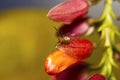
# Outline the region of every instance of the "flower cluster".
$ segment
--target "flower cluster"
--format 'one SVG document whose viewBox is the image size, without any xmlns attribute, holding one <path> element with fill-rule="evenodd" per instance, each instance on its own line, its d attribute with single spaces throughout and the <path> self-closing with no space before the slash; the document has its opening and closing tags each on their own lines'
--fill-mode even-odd
<svg viewBox="0 0 120 80">
<path fill-rule="evenodd" d="M 115 34 L 116 34 L 120 35 L 118 29 L 113 23 L 112 18 L 116 19 L 117 17 L 113 12 L 111 7 L 112 1 L 113 0 L 106 0 L 106 4 L 105 9 L 99 19 L 95 19 L 88 17 L 87 14 L 90 6 L 97 4 L 101 1 L 99 0 L 71 0 L 64 2 L 56 6 L 50 10 L 47 16 L 51 19 L 55 21 L 63 23 L 63 25 L 57 30 L 58 42 L 57 47 L 56 45 L 56 50 L 50 54 L 48 56 L 45 62 L 45 70 L 50 76 L 51 74 L 51 80 L 107 80 L 105 79 L 112 80 L 116 80 L 115 76 L 112 73 L 112 66 L 114 66 L 118 67 L 116 63 L 114 61 L 112 55 L 113 57 L 113 49 L 119 52 L 120 52 L 120 50 L 115 44 Z M 102 59 L 96 70 L 101 69 L 102 69 L 101 73 L 97 73 L 91 76 L 90 76 L 89 72 L 91 71 L 91 65 L 86 61 L 84 60 L 90 57 L 94 48 L 93 42 L 89 40 L 82 38 L 78 37 L 81 35 L 89 35 L 94 31 L 94 27 L 91 26 L 99 27 L 98 28 L 98 33 L 100 33 L 101 41 L 105 42 L 103 47 L 106 49 L 105 51 Z M 89 20 L 93 19 L 92 21 Z M 109 58 L 108 59 L 108 60 L 105 59 Z"/>
</svg>

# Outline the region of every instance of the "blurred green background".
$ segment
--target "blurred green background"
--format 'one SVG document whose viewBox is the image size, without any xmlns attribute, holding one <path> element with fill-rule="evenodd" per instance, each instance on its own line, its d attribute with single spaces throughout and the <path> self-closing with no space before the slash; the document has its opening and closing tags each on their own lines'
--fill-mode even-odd
<svg viewBox="0 0 120 80">
<path fill-rule="evenodd" d="M 53 51 L 56 43 L 55 31 L 53 27 L 53 26 L 57 26 L 59 25 L 52 21 L 51 21 L 46 17 L 47 11 L 48 10 L 44 10 L 26 9 L 19 9 L 15 10 L 10 10 L 4 11 L 0 13 L 0 80 L 48 80 L 48 76 L 47 75 L 44 71 L 44 65 L 45 59 L 50 52 Z"/>
</svg>

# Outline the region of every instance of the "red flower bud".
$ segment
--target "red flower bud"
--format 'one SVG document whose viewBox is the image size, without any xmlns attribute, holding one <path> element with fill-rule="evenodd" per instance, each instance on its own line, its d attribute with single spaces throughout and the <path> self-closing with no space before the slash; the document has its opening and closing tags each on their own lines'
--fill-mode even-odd
<svg viewBox="0 0 120 80">
<path fill-rule="evenodd" d="M 68 55 L 58 50 L 56 51 L 55 51 L 48 56 L 45 63 L 45 70 L 48 74 L 53 75 L 58 73 L 64 70 L 69 66 L 77 62 L 79 62 L 79 60 Z M 81 60 L 81 62 L 82 62 L 82 61 Z"/>
<path fill-rule="evenodd" d="M 87 0 L 70 0 L 72 1 L 68 1 L 60 4 L 51 9 L 48 14 L 48 17 L 53 20 L 65 23 L 65 24 L 69 24 L 70 23 L 74 20 L 78 18 L 82 18 L 86 15 L 88 11 L 88 7 L 89 5 Z"/>
<path fill-rule="evenodd" d="M 88 79 L 90 80 L 106 80 L 105 76 L 104 76 L 100 74 L 95 74 Z"/>
<path fill-rule="evenodd" d="M 91 41 L 85 39 L 77 38 L 70 38 L 69 43 L 65 44 L 63 43 L 58 46 L 58 49 L 62 51 L 63 52 L 64 52 L 69 55 L 76 58 L 83 59 L 88 58 L 91 54 L 91 53 L 93 50 L 93 45 Z"/>
</svg>

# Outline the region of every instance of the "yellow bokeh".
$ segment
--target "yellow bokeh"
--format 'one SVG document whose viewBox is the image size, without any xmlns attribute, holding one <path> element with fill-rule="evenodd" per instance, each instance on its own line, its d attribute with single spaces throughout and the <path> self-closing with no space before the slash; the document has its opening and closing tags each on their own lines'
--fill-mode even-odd
<svg viewBox="0 0 120 80">
<path fill-rule="evenodd" d="M 44 10 L 32 9 L 19 9 L 15 10 L 11 10 L 3 11 L 0 13 L 0 80 L 47 80 L 49 79 L 48 75 L 44 72 L 44 65 L 45 59 L 49 53 L 54 50 L 56 40 L 55 35 L 55 31 L 53 27 L 53 26 L 57 26 L 59 25 L 52 21 L 51 21 L 46 17 L 47 13 L 48 12 Z"/>
</svg>

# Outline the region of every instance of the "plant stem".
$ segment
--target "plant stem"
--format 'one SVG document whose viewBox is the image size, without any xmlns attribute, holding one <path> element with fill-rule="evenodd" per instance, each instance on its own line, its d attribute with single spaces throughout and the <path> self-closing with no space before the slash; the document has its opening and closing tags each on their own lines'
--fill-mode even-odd
<svg viewBox="0 0 120 80">
<path fill-rule="evenodd" d="M 113 72 L 112 68 L 113 66 L 117 66 L 114 61 L 113 58 L 113 49 L 112 42 L 114 42 L 115 35 L 118 30 L 117 30 L 115 25 L 113 21 L 114 18 L 115 20 L 116 16 L 113 12 L 112 7 L 112 0 L 105 0 L 105 8 L 99 20 L 100 21 L 102 21 L 103 22 L 99 28 L 98 31 L 101 32 L 101 38 L 103 42 L 104 40 L 104 45 L 105 51 L 102 59 L 100 65 L 101 63 L 102 69 L 101 74 L 105 75 L 108 79 L 109 80 L 116 80 L 115 75 L 114 77 L 112 70 Z"/>
</svg>

